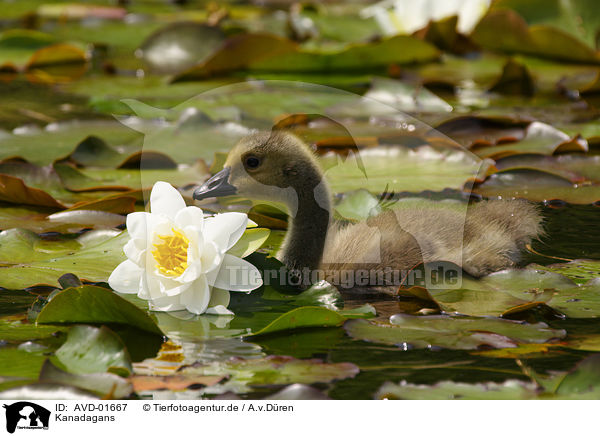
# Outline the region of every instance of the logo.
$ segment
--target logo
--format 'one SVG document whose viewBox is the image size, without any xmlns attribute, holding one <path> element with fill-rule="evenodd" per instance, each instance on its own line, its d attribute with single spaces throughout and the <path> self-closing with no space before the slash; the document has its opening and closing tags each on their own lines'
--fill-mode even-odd
<svg viewBox="0 0 600 436">
<path fill-rule="evenodd" d="M 6 417 L 6 428 L 9 433 L 14 433 L 16 429 L 48 429 L 49 421 L 51 412 L 43 407 L 31 402 L 22 401 L 8 405 L 4 405 Z"/>
</svg>

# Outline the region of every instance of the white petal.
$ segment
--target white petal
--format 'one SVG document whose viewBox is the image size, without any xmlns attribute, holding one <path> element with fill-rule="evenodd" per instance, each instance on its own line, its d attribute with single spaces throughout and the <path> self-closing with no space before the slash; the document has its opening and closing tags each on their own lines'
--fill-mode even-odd
<svg viewBox="0 0 600 436">
<path fill-rule="evenodd" d="M 263 282 L 259 270 L 249 262 L 243 259 L 227 254 L 225 254 L 223 261 L 214 282 L 214 286 L 225 290 L 247 292 L 262 286 Z"/>
<path fill-rule="evenodd" d="M 197 314 L 201 314 L 205 312 L 208 306 L 211 296 L 211 292 L 205 277 L 203 275 L 201 278 L 194 282 L 187 291 L 181 294 L 180 299 L 182 303 L 188 311 Z"/>
<path fill-rule="evenodd" d="M 173 220 L 178 212 L 186 207 L 185 201 L 179 192 L 172 186 L 168 183 L 159 181 L 155 183 L 151 192 L 150 201 L 150 205 L 151 213 L 156 214 L 164 214 Z"/>
<path fill-rule="evenodd" d="M 213 288 L 211 292 L 211 298 L 208 305 L 209 309 L 215 306 L 223 306 L 228 307 L 230 300 L 230 292 L 226 290 L 215 288 Z"/>
<path fill-rule="evenodd" d="M 179 283 L 189 283 L 194 281 L 200 277 L 202 265 L 200 261 L 196 261 L 189 265 L 185 270 L 180 276 L 173 279 L 175 281 Z"/>
<path fill-rule="evenodd" d="M 218 315 L 234 315 L 234 313 L 222 305 L 216 305 L 218 306 L 209 307 L 206 311 L 205 313 L 209 314 Z"/>
<path fill-rule="evenodd" d="M 203 225 L 204 219 L 203 211 L 199 208 L 194 206 L 190 206 L 183 209 L 179 210 L 175 216 L 174 221 L 180 228 L 184 228 L 188 226 L 193 226 L 198 228 L 201 230 Z"/>
<path fill-rule="evenodd" d="M 117 266 L 110 276 L 108 282 L 111 288 L 120 293 L 136 293 L 138 292 L 143 271 L 139 266 L 129 260 L 126 260 Z"/>
<path fill-rule="evenodd" d="M 123 248 L 123 251 L 129 260 L 133 262 L 142 268 L 144 267 L 146 261 L 145 258 L 146 253 L 145 249 L 140 249 L 140 244 L 136 243 L 136 241 L 141 241 L 132 239 L 127 242 Z"/>
<path fill-rule="evenodd" d="M 134 212 L 127 215 L 126 224 L 127 230 L 131 238 L 138 239 L 146 239 L 149 229 L 151 225 L 151 214 L 146 212 Z"/>
<path fill-rule="evenodd" d="M 206 273 L 214 270 L 219 267 L 223 259 L 223 255 L 219 251 L 217 245 L 212 241 L 208 241 L 203 245 L 200 259 L 202 268 L 202 273 Z"/>
<path fill-rule="evenodd" d="M 204 222 L 204 232 L 205 238 L 212 240 L 218 245 L 221 250 L 228 251 L 240 238 L 245 230 L 248 219 L 246 214 L 235 212 L 229 212 L 227 213 L 220 214 L 207 218 Z"/>
<path fill-rule="evenodd" d="M 176 296 L 181 294 L 190 288 L 191 283 L 181 283 L 177 281 L 172 278 L 164 276 L 160 272 L 157 276 L 160 289 L 161 296 Z"/>
<path fill-rule="evenodd" d="M 172 311 L 185 310 L 185 305 L 181 304 L 179 295 L 172 297 L 162 297 L 157 299 L 153 299 L 149 301 L 150 310 L 157 311 Z"/>
</svg>

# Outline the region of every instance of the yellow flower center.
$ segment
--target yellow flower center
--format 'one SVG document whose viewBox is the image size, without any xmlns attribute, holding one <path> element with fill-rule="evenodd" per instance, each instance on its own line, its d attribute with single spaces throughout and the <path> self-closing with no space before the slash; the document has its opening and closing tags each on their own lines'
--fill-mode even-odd
<svg viewBox="0 0 600 436">
<path fill-rule="evenodd" d="M 159 236 L 163 243 L 159 244 L 154 244 L 155 249 L 152 253 L 157 263 L 157 269 L 163 274 L 169 276 L 178 276 L 182 274 L 188 266 L 187 261 L 187 253 L 189 241 L 181 231 L 172 228 L 173 235 Z"/>
</svg>

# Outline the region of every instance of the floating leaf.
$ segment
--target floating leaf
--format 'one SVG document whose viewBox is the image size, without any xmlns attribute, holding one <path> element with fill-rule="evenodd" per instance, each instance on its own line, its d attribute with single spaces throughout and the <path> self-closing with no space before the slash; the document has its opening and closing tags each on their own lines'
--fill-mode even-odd
<svg viewBox="0 0 600 436">
<path fill-rule="evenodd" d="M 415 87 L 398 80 L 377 77 L 373 79 L 371 87 L 364 97 L 374 99 L 391 106 L 400 111 L 407 112 L 451 112 L 453 107 L 424 87 Z"/>
<path fill-rule="evenodd" d="M 527 126 L 524 137 L 517 142 L 511 143 L 504 145 L 489 146 L 484 143 L 480 143 L 474 144 L 471 148 L 477 155 L 483 158 L 488 157 L 495 159 L 508 156 L 515 154 L 544 154 L 549 155 L 560 152 L 571 151 L 577 151 L 584 152 L 588 150 L 588 146 L 587 141 L 579 137 L 572 138 L 555 128 L 547 124 L 535 121 Z"/>
<path fill-rule="evenodd" d="M 434 346 L 455 349 L 475 349 L 485 346 L 497 348 L 509 348 L 516 347 L 518 343 L 543 343 L 553 338 L 565 337 L 566 331 L 550 329 L 545 323 L 529 324 L 493 318 L 485 319 L 456 318 L 447 316 L 426 316 L 394 315 L 391 319 L 391 324 L 374 323 L 363 320 L 350 320 L 345 325 L 346 332 L 353 338 L 392 345 L 405 346 L 413 346 L 419 348 Z"/>
<path fill-rule="evenodd" d="M 20 229 L 10 229 L 0 233 L 0 286 L 9 289 L 21 289 L 37 284 L 58 285 L 58 278 L 67 273 L 73 273 L 82 279 L 95 282 L 106 281 L 113 270 L 125 258 L 122 249 L 128 236 L 122 232 L 115 236 L 115 232 L 99 230 L 87 233 L 67 244 L 61 245 L 54 243 L 50 251 L 48 244 L 44 245 L 43 240 L 33 232 Z"/>
<path fill-rule="evenodd" d="M 33 351 L 28 351 L 17 348 L 2 347 L 0 350 L 0 376 L 6 376 L 17 377 L 27 379 L 37 379 L 41 368 L 44 362 L 47 358 L 44 354 L 45 348 Z"/>
<path fill-rule="evenodd" d="M 572 261 L 564 263 L 560 263 L 542 266 L 537 264 L 529 265 L 528 268 L 532 268 L 549 271 L 561 274 L 579 284 L 583 284 L 589 281 L 600 279 L 600 260 L 584 259 L 577 259 Z"/>
<path fill-rule="evenodd" d="M 152 319 L 147 313 L 108 289 L 96 286 L 87 285 L 76 288 L 69 288 L 56 295 L 42 310 L 37 319 L 37 323 L 44 324 L 82 323 L 97 324 L 123 324 L 159 335 L 163 334 Z"/>
<path fill-rule="evenodd" d="M 245 391 L 247 385 L 281 385 L 295 383 L 324 383 L 334 380 L 340 380 L 354 377 L 360 371 L 353 363 L 325 363 L 317 359 L 301 360 L 283 356 L 269 356 L 264 358 L 253 359 L 233 358 L 223 362 L 215 362 L 207 365 L 197 364 L 182 368 L 179 372 L 185 375 L 220 376 L 229 377 L 229 385 L 239 392 Z"/>
<path fill-rule="evenodd" d="M 561 30 L 547 25 L 534 25 L 529 27 L 523 18 L 516 12 L 512 10 L 496 10 L 488 13 L 479 23 L 471 35 L 472 39 L 484 48 L 512 53 L 525 53 L 537 56 L 566 61 L 588 63 L 598 63 L 600 59 L 594 50 L 577 39 Z M 502 38 L 497 38 L 500 34 L 505 36 Z"/>
<path fill-rule="evenodd" d="M 366 172 L 366 176 L 358 164 L 356 154 L 343 161 L 335 153 L 329 153 L 322 157 L 323 165 L 327 168 L 326 175 L 334 192 L 346 192 L 361 189 L 366 189 L 373 193 L 381 193 L 385 191 L 402 192 L 421 192 L 425 190 L 441 191 L 447 188 L 460 190 L 467 180 L 482 179 L 490 167 L 491 161 L 482 161 L 463 151 L 438 151 L 429 146 L 423 146 L 413 149 L 396 146 L 380 146 L 375 148 L 361 150 L 359 155 Z"/>
<path fill-rule="evenodd" d="M 435 60 L 439 55 L 438 50 L 427 42 L 406 35 L 400 35 L 372 43 L 355 44 L 337 52 L 324 52 L 298 50 L 294 52 L 285 53 L 252 61 L 249 65 L 250 70 L 277 72 L 324 72 L 374 70 L 383 70 L 390 65 L 407 64 Z"/>
<path fill-rule="evenodd" d="M 491 175 L 487 180 L 473 187 L 473 192 L 489 198 L 522 198 L 537 202 L 560 200 L 573 204 L 589 204 L 600 201 L 600 185 L 574 184 L 564 177 L 545 172 L 532 169 L 508 169 Z"/>
<path fill-rule="evenodd" d="M 261 335 L 269 334 L 286 330 L 291 330 L 299 328 L 316 327 L 334 327 L 342 324 L 347 319 L 335 311 L 321 307 L 315 307 L 307 306 L 294 309 L 280 316 L 263 328 L 252 334 Z"/>
<path fill-rule="evenodd" d="M 195 22 L 178 22 L 169 25 L 159 30 L 148 37 L 140 47 L 142 59 L 155 71 L 165 73 L 175 73 L 191 67 L 196 64 L 201 63 L 213 53 L 225 40 L 223 33 L 219 28 Z"/>
<path fill-rule="evenodd" d="M 263 228 L 252 228 L 246 230 L 242 236 L 238 241 L 228 252 L 231 255 L 243 258 L 254 252 L 260 248 L 268 238 L 271 230 Z"/>
<path fill-rule="evenodd" d="M 526 66 L 523 65 L 511 59 L 509 59 L 503 68 L 502 74 L 489 90 L 496 93 L 529 96 L 534 95 L 535 87 L 534 82 Z"/>
<path fill-rule="evenodd" d="M 439 382 L 433 385 L 419 385 L 404 383 L 398 384 L 387 382 L 379 388 L 375 396 L 376 399 L 433 400 L 514 400 L 537 399 L 537 387 L 534 383 L 517 380 L 508 380 L 502 383 L 498 383 L 492 382 L 471 384 L 448 381 Z"/>
<path fill-rule="evenodd" d="M 43 383 L 52 383 L 71 386 L 93 393 L 101 397 L 109 397 L 117 399 L 129 397 L 133 391 L 131 385 L 127 380 L 112 373 L 99 373 L 77 374 L 68 373 L 53 365 L 50 360 L 46 360 L 40 371 L 39 381 Z"/>
<path fill-rule="evenodd" d="M 131 360 L 127 351 L 119 337 L 105 326 L 99 328 L 85 325 L 76 325 L 70 329 L 65 343 L 55 352 L 55 356 L 69 373 L 76 374 L 111 372 L 126 376 L 132 372 Z"/>
<path fill-rule="evenodd" d="M 230 37 L 221 45 L 220 49 L 213 53 L 208 59 L 196 66 L 176 76 L 175 81 L 195 80 L 205 78 L 209 76 L 226 74 L 239 69 L 246 69 L 252 62 L 256 62 L 263 58 L 274 57 L 278 57 L 295 50 L 296 44 L 289 40 L 274 35 L 258 33 L 245 33 Z"/>
<path fill-rule="evenodd" d="M 134 142 L 140 138 L 140 134 L 116 121 L 101 120 L 103 121 L 73 121 L 48 125 L 44 130 L 32 129 L 20 134 L 13 134 L 0 137 L 0 159 L 20 157 L 33 164 L 42 166 L 47 165 L 72 153 L 81 142 L 91 135 L 99 136 L 108 144 L 112 146 L 120 146 L 129 151 L 139 151 L 140 144 Z"/>
<path fill-rule="evenodd" d="M 191 388 L 197 388 L 200 386 L 212 386 L 218 383 L 222 380 L 222 376 L 188 376 L 182 375 L 162 376 L 141 376 L 137 375 L 129 378 L 133 386 L 133 390 L 138 393 L 146 391 L 166 390 L 177 391 L 184 391 Z"/>
<path fill-rule="evenodd" d="M 590 398 L 600 398 L 600 354 L 596 354 L 588 357 L 577 364 L 563 379 L 558 386 L 556 390 L 556 395 L 575 395 Z"/>
</svg>

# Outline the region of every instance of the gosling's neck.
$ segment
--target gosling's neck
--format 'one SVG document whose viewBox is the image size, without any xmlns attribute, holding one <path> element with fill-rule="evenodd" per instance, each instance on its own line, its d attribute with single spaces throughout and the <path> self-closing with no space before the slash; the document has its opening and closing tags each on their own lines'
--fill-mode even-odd
<svg viewBox="0 0 600 436">
<path fill-rule="evenodd" d="M 303 270 L 307 268 L 312 271 L 318 268 L 321 262 L 330 221 L 331 211 L 331 201 L 329 188 L 320 171 L 316 167 L 308 174 L 304 174 L 297 184 L 293 187 L 297 195 L 297 208 L 295 216 L 289 217 L 288 230 L 278 257 L 290 270 Z"/>
</svg>

